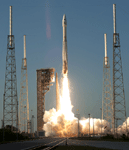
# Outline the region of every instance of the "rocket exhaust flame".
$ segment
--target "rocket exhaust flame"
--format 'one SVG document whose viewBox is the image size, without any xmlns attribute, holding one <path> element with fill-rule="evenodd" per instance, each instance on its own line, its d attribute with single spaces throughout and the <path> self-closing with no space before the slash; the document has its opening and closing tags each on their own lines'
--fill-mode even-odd
<svg viewBox="0 0 129 150">
<path fill-rule="evenodd" d="M 58 100 L 60 105 L 59 104 L 57 110 L 54 108 L 50 109 L 49 111 L 45 111 L 44 118 L 44 123 L 45 121 L 44 128 L 46 137 L 47 136 L 70 137 L 73 137 L 78 135 L 78 118 L 75 117 L 73 112 L 72 111 L 73 106 L 72 106 L 70 98 L 69 88 L 68 77 L 68 66 L 67 47 L 66 29 L 67 25 L 66 17 L 64 14 L 62 22 L 63 30 L 63 44 L 62 57 L 63 63 L 62 72 L 63 76 L 62 81 L 62 90 Z M 79 120 L 79 131 L 80 135 L 85 135 L 89 134 L 89 124 L 90 126 L 90 134 L 101 134 L 101 132 L 104 133 L 111 133 L 110 124 L 105 120 L 98 119 L 94 118 L 81 118 L 83 119 Z M 57 81 L 56 85 L 58 86 L 58 78 L 56 74 L 56 81 Z M 123 131 L 121 130 L 117 130 L 121 133 L 123 133 Z M 104 57 L 107 57 L 107 47 L 106 50 L 106 56 Z M 123 123 L 123 128 L 125 125 L 125 123 Z M 106 40 L 106 35 L 105 37 L 105 42 Z M 128 121 L 129 123 L 129 119 L 128 117 Z M 60 91 L 56 92 L 59 93 L 59 92 Z M 90 119 L 90 124 L 89 122 Z"/>
<path fill-rule="evenodd" d="M 77 136 L 78 134 L 78 118 L 75 117 L 73 112 L 72 111 L 73 106 L 72 106 L 70 98 L 69 88 L 68 79 L 68 66 L 67 47 L 67 43 L 66 28 L 67 26 L 66 15 L 63 15 L 62 23 L 63 29 L 63 40 L 62 59 L 63 62 L 62 71 L 63 76 L 62 81 L 62 89 L 61 94 L 58 101 L 60 105 L 57 104 L 57 110 L 53 108 L 48 111 L 45 111 L 44 118 L 44 122 L 46 122 L 45 126 L 44 124 L 45 135 L 48 136 L 53 136 L 51 135 L 62 137 L 70 137 Z M 91 117 L 90 122 L 90 129 L 91 129 L 90 133 L 92 134 L 93 130 L 93 126 L 95 126 L 94 127 L 94 133 L 100 133 L 101 131 L 101 120 L 99 119 L 94 119 L 94 120 Z M 89 128 L 88 130 L 89 124 L 89 119 L 83 118 L 83 119 L 79 121 L 79 132 L 82 134 L 88 134 L 89 132 Z M 103 126 L 109 126 L 107 122 L 103 120 Z M 57 75 L 56 76 L 56 80 L 58 80 Z M 56 84 L 58 87 L 58 82 Z M 57 90 L 58 92 L 56 93 L 59 93 L 59 91 Z M 94 121 L 94 125 L 93 124 L 93 120 Z"/>
<path fill-rule="evenodd" d="M 48 110 L 50 111 L 45 111 L 44 120 L 46 123 L 44 126 L 44 130 L 46 131 L 45 135 L 47 136 L 51 136 L 68 137 L 73 137 L 78 135 L 78 119 L 75 117 L 73 112 L 72 111 L 73 106 L 72 105 L 71 103 L 69 89 L 68 78 L 67 74 L 64 74 L 62 80 L 62 92 L 60 96 L 60 108 L 57 112 L 55 108 Z M 102 121 L 102 125 L 100 119 L 94 119 L 94 125 L 93 122 L 93 118 L 91 118 L 90 121 L 90 134 L 93 134 L 93 125 L 94 127 L 94 134 L 100 134 L 101 132 L 101 126 L 103 134 L 105 131 L 106 133 L 109 128 L 109 124 L 107 121 L 103 120 Z M 84 135 L 89 134 L 89 119 L 83 118 L 79 121 L 79 132 Z M 106 129 L 103 128 L 107 127 L 106 128 Z"/>
<path fill-rule="evenodd" d="M 70 98 L 69 87 L 68 78 L 67 74 L 64 74 L 62 80 L 62 91 L 60 97 L 60 107 L 58 111 L 57 112 L 55 108 L 50 109 L 49 111 L 45 111 L 44 120 L 46 123 L 44 126 L 45 134 L 46 136 L 50 136 L 67 137 L 73 137 L 78 136 L 78 117 L 77 119 L 72 111 L 73 106 L 72 106 Z M 95 118 L 90 118 L 90 135 L 96 135 L 100 134 L 113 133 L 111 128 L 110 127 L 110 123 L 105 120 L 103 120 Z M 89 135 L 89 118 L 81 118 L 79 121 L 79 131 L 80 135 Z M 120 129 L 120 125 L 117 129 L 117 133 L 121 134 L 126 133 L 125 127 L 126 127 L 124 122 Z M 129 117 L 127 121 L 128 123 L 129 121 Z"/>
</svg>

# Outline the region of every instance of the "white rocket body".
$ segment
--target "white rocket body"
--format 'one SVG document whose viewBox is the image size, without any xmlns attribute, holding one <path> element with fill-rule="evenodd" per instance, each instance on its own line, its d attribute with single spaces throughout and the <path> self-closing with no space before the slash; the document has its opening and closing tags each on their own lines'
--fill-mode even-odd
<svg viewBox="0 0 129 150">
<path fill-rule="evenodd" d="M 63 33 L 63 42 L 62 55 L 62 59 L 63 63 L 62 72 L 63 74 L 67 74 L 68 72 L 68 62 L 67 49 L 67 38 L 66 29 L 67 25 L 66 16 L 64 13 L 62 21 Z"/>
</svg>

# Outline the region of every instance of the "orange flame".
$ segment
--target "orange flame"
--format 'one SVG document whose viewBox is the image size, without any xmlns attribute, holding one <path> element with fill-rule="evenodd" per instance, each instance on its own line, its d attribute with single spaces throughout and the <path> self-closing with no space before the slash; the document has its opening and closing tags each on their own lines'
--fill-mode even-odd
<svg viewBox="0 0 129 150">
<path fill-rule="evenodd" d="M 72 109 L 73 107 L 71 103 L 69 90 L 68 77 L 66 73 L 64 76 L 63 74 L 62 85 L 62 91 L 60 97 L 60 108 L 57 112 L 54 108 L 49 110 L 50 111 L 45 111 L 44 120 L 46 123 L 44 126 L 44 130 L 46 131 L 45 135 L 47 136 L 51 136 L 66 137 L 73 137 L 78 135 L 78 118 L 74 117 L 74 112 L 73 114 Z M 107 126 L 108 126 L 108 130 L 109 128 L 108 122 L 107 122 L 103 120 L 97 119 L 90 118 L 90 134 L 97 134 L 101 133 L 101 127 L 103 133 L 105 132 L 104 127 Z M 80 134 L 85 135 L 89 134 L 89 119 L 83 118 L 83 119 L 79 121 L 79 130 Z M 93 123 L 94 121 L 94 125 Z M 94 128 L 94 132 L 93 130 Z"/>
</svg>

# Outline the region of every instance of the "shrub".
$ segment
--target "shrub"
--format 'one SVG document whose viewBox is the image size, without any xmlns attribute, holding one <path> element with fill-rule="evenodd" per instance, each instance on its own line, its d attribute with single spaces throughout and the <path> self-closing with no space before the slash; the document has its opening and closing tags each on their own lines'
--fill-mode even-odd
<svg viewBox="0 0 129 150">
<path fill-rule="evenodd" d="M 107 135 L 102 137 L 101 139 L 114 139 L 114 136 L 111 134 L 107 134 Z"/>
</svg>

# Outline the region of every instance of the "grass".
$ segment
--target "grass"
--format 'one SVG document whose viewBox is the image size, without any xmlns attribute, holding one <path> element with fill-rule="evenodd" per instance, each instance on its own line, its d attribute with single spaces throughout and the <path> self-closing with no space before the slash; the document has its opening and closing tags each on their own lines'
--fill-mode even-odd
<svg viewBox="0 0 129 150">
<path fill-rule="evenodd" d="M 29 136 L 18 133 L 18 141 L 17 138 L 17 133 L 12 132 L 10 129 L 4 129 L 4 142 L 3 139 L 3 129 L 0 129 L 0 144 L 10 143 L 22 141 L 31 140 L 33 140 L 29 138 Z"/>
<path fill-rule="evenodd" d="M 52 150 L 113 150 L 115 149 L 101 148 L 94 147 L 88 146 L 57 146 L 51 149 Z M 39 150 L 47 148 L 47 146 L 43 146 L 39 148 L 35 148 L 35 150 Z"/>
<path fill-rule="evenodd" d="M 82 140 L 87 140 L 100 141 L 106 141 L 119 142 L 129 142 L 129 138 L 123 134 L 123 135 L 118 138 L 114 138 L 113 135 L 108 134 L 108 135 L 101 137 L 73 137 L 68 139 Z"/>
<path fill-rule="evenodd" d="M 23 139 L 25 140 L 20 140 L 8 141 L 1 141 L 0 144 L 3 144 L 16 142 L 21 142 L 33 140 L 34 139 Z"/>
</svg>

